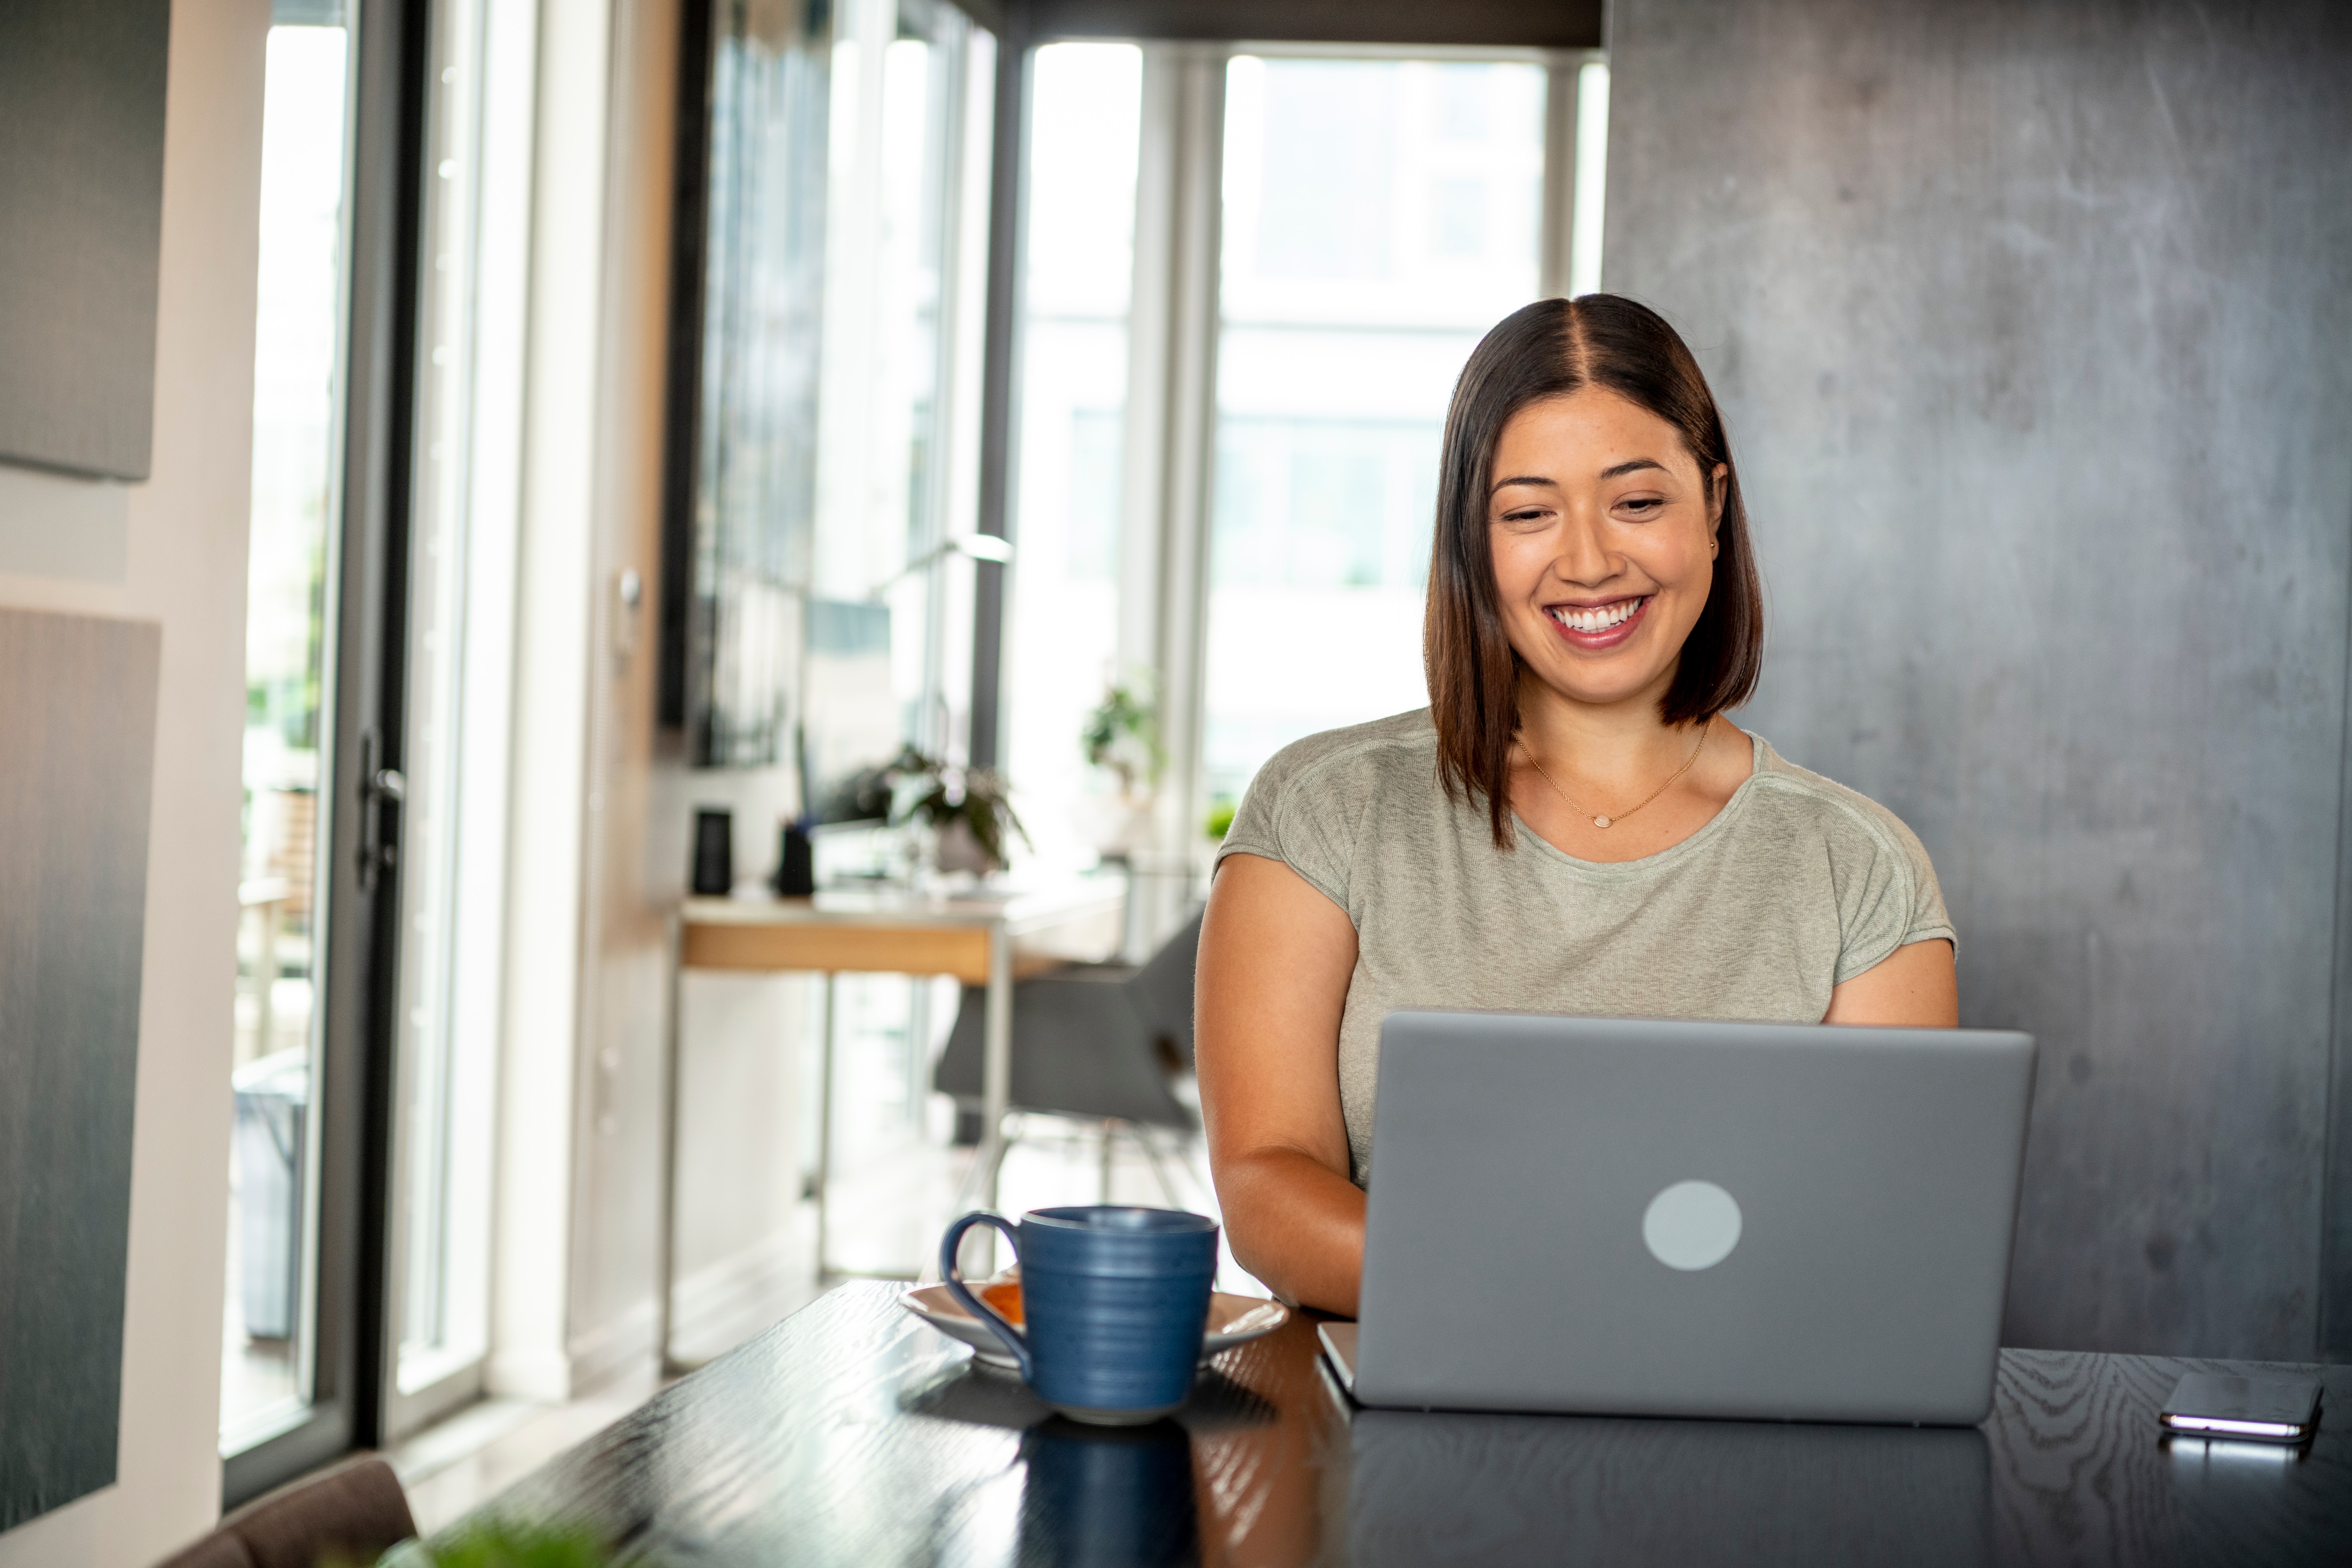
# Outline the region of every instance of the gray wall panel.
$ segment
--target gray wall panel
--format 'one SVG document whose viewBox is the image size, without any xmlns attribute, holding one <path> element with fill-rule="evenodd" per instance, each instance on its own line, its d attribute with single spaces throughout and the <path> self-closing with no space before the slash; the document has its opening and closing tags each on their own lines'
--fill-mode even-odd
<svg viewBox="0 0 2352 1568">
<path fill-rule="evenodd" d="M 0 5 L 0 459 L 136 480 L 147 477 L 151 448 L 170 0 L 7 0 Z"/>
<path fill-rule="evenodd" d="M 0 1531 L 115 1480 L 146 876 L 160 637 L 154 625 L 0 610 Z"/>
<path fill-rule="evenodd" d="M 1762 693 L 1743 719 L 1792 758 L 1885 801 L 1917 829 L 1935 857 L 1958 927 L 1964 1019 L 2033 1029 L 2045 1046 L 2006 1335 L 2013 1344 L 2307 1358 L 2318 1346 L 2352 500 L 2352 8 L 2309 4 L 2240 8 L 1978 0 L 1896 8 L 1844 0 L 1622 0 L 1615 12 L 1605 286 L 1648 300 L 1685 330 L 1725 405 L 1768 574 L 1771 646 Z"/>
</svg>

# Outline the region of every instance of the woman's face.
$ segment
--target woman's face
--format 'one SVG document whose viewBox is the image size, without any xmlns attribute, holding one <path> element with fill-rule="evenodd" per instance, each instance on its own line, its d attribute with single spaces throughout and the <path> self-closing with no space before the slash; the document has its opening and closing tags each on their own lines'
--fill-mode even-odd
<svg viewBox="0 0 2352 1568">
<path fill-rule="evenodd" d="M 1704 478 L 1674 426 L 1613 392 L 1591 386 L 1523 408 L 1505 426 L 1496 447 L 1487 509 L 1489 542 L 1498 596 L 1509 640 L 1534 678 L 1571 700 L 1602 706 L 1664 693 L 1710 590 L 1724 464 Z"/>
</svg>

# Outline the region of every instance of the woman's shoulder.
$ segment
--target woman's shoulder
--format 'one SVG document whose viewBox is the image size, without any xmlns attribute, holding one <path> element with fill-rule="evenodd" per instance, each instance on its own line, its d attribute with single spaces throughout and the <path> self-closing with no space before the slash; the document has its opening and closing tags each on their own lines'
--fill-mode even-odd
<svg viewBox="0 0 2352 1568">
<path fill-rule="evenodd" d="M 1920 838 L 1894 812 L 1855 790 L 1780 759 L 1759 737 L 1753 784 L 1765 802 L 1783 815 L 1787 844 L 1805 858 L 1822 858 L 1835 891 L 1842 947 L 1832 983 L 1842 983 L 1874 965 L 1902 944 L 1935 938 L 1958 942 L 1932 864 Z"/>
<path fill-rule="evenodd" d="M 1769 797 L 1793 811 L 1832 842 L 1883 850 L 1905 859 L 1932 879 L 1933 871 L 1926 849 L 1915 832 L 1893 811 L 1860 792 L 1785 760 L 1761 736 L 1756 738 L 1756 783 Z"/>
<path fill-rule="evenodd" d="M 1395 800 L 1398 789 L 1435 791 L 1435 735 L 1426 709 L 1308 736 L 1282 748 L 1253 777 L 1220 849 L 1219 858 L 1242 852 L 1283 861 L 1346 910 L 1355 850 L 1366 819 L 1383 799 Z"/>
<path fill-rule="evenodd" d="M 1402 774 L 1434 776 L 1435 732 L 1426 708 L 1310 735 L 1285 746 L 1265 763 L 1253 780 L 1249 791 L 1279 799 L 1303 790 L 1352 794 L 1364 786 L 1377 787 Z"/>
</svg>

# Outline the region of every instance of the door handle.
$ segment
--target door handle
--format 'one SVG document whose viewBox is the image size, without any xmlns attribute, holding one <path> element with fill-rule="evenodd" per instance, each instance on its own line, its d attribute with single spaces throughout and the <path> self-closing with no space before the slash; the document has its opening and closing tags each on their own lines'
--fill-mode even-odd
<svg viewBox="0 0 2352 1568">
<path fill-rule="evenodd" d="M 379 738 L 372 727 L 362 733 L 361 743 L 360 793 L 361 796 L 361 843 L 358 853 L 360 887 L 363 892 L 373 892 L 383 874 L 396 866 L 397 849 L 396 822 L 387 822 L 405 800 L 406 781 L 400 770 L 379 766 Z"/>
</svg>

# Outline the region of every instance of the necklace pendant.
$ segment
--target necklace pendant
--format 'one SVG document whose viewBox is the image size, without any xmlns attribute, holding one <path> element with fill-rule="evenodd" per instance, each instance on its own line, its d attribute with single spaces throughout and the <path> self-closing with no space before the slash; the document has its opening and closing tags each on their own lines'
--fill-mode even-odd
<svg viewBox="0 0 2352 1568">
<path fill-rule="evenodd" d="M 1595 816 L 1592 819 L 1593 824 L 1597 828 L 1605 829 L 1611 826 L 1612 819 L 1606 816 Z"/>
</svg>

